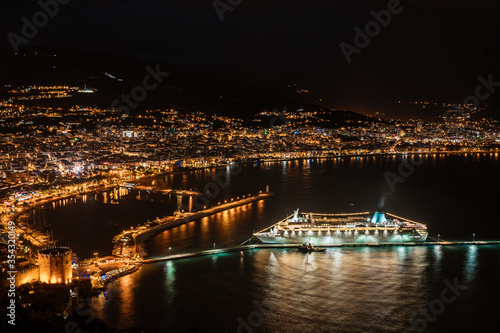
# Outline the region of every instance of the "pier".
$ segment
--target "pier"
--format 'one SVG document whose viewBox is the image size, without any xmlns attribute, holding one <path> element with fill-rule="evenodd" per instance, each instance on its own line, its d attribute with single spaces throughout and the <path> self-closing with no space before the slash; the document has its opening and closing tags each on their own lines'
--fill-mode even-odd
<svg viewBox="0 0 500 333">
<path fill-rule="evenodd" d="M 201 195 L 201 193 L 195 191 L 189 190 L 183 190 L 169 189 L 171 188 L 166 189 L 162 189 L 155 186 L 150 186 L 138 185 L 131 183 L 125 183 L 120 185 L 120 187 L 123 187 L 129 189 L 133 189 L 141 191 L 145 191 L 153 193 L 159 193 L 167 195 L 168 194 L 172 194 L 186 196 L 194 196 Z"/>
<path fill-rule="evenodd" d="M 255 249 L 281 249 L 296 248 L 301 244 L 256 244 L 254 245 L 242 245 L 235 247 L 211 250 L 200 251 L 166 256 L 162 257 L 140 260 L 144 264 L 155 263 L 159 262 L 182 259 L 205 256 L 227 253 L 252 250 Z M 468 246 L 475 245 L 479 246 L 490 245 L 496 245 L 500 246 L 500 241 L 458 241 L 454 242 L 444 241 L 439 242 L 399 243 L 356 243 L 334 244 L 318 244 L 318 246 L 330 248 L 357 247 L 391 247 L 402 246 L 406 247 L 421 246 Z"/>
<path fill-rule="evenodd" d="M 152 237 L 168 229 L 176 227 L 190 222 L 196 220 L 213 215 L 220 212 L 265 199 L 273 195 L 274 193 L 264 192 L 257 195 L 252 195 L 244 196 L 235 200 L 226 201 L 215 206 L 196 212 L 179 213 L 173 216 L 169 216 L 155 220 L 155 224 L 148 227 L 142 227 L 126 231 L 114 237 L 113 241 L 115 245 L 115 249 L 113 251 L 113 255 L 118 256 L 136 256 L 143 257 L 146 252 L 143 245 Z"/>
<path fill-rule="evenodd" d="M 159 219 L 148 225 L 139 227 L 133 230 L 129 230 L 115 237 L 114 241 L 115 245 L 114 256 L 119 256 L 139 265 L 206 256 L 236 252 L 241 252 L 241 256 L 245 251 L 264 249 L 298 249 L 299 244 L 293 243 L 277 244 L 262 243 L 254 236 L 237 246 L 225 248 L 195 251 L 186 253 L 172 254 L 160 257 L 144 259 L 147 254 L 144 248 L 147 241 L 156 235 L 168 229 L 221 212 L 267 198 L 274 193 L 262 192 L 256 195 L 233 199 L 196 212 L 178 212 L 173 216 L 169 216 Z M 429 237 L 432 241 L 414 242 L 361 242 L 343 243 L 315 244 L 315 246 L 327 248 L 349 248 L 356 247 L 360 248 L 373 247 L 404 247 L 427 246 L 500 246 L 500 241 L 451 241 Z M 117 271 L 110 280 L 133 272 L 141 266 L 135 266 L 131 269 Z M 322 214 L 328 218 L 337 218 L 347 214 Z M 287 221 L 292 215 L 264 229 L 260 232 L 268 230 L 281 222 Z M 361 213 L 351 213 L 352 216 L 361 216 L 369 213 L 363 212 Z M 391 213 L 387 215 L 400 219 L 404 219 Z M 406 219 L 405 220 L 416 224 L 420 223 Z"/>
</svg>

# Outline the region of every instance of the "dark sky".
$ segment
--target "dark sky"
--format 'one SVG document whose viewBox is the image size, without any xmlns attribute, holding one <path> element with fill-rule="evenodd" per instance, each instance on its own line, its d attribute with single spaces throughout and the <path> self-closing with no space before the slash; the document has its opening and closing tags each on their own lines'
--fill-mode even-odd
<svg viewBox="0 0 500 333">
<path fill-rule="evenodd" d="M 402 12 L 393 15 L 388 26 L 383 28 L 359 54 L 353 54 L 351 64 L 347 63 L 339 46 L 342 41 L 353 45 L 356 26 L 363 30 L 368 22 L 374 20 L 369 11 L 379 11 L 387 8 L 389 1 L 317 0 L 276 0 L 272 1 L 244 0 L 231 12 L 227 11 L 221 23 L 211 0 L 165 1 L 132 0 L 126 1 L 89 0 L 85 1 L 71 0 L 28 42 L 28 47 L 42 46 L 104 51 L 130 54 L 149 59 L 158 59 L 208 70 L 221 77 L 272 87 L 281 87 L 289 83 L 296 83 L 323 98 L 329 107 L 349 109 L 360 112 L 382 111 L 395 100 L 434 100 L 460 103 L 469 95 L 474 95 L 478 76 L 493 74 L 493 81 L 500 81 L 499 61 L 500 51 L 500 1 L 496 0 L 424 0 L 401 0 Z M 1 47 L 9 47 L 7 32 L 21 33 L 23 15 L 30 19 L 40 8 L 36 1 L 11 0 L 0 3 Z M 500 90 L 485 101 L 493 112 L 500 113 Z"/>
</svg>

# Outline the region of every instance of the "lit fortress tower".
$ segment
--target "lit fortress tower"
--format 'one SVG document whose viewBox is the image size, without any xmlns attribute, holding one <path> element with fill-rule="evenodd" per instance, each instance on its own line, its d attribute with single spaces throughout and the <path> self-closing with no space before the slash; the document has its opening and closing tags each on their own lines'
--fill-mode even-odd
<svg viewBox="0 0 500 333">
<path fill-rule="evenodd" d="M 38 263 L 40 271 L 40 281 L 43 282 L 52 284 L 63 283 L 69 283 L 72 279 L 72 263 L 71 259 L 72 253 L 70 247 L 59 246 L 55 247 L 49 247 L 39 251 L 38 258 Z"/>
</svg>

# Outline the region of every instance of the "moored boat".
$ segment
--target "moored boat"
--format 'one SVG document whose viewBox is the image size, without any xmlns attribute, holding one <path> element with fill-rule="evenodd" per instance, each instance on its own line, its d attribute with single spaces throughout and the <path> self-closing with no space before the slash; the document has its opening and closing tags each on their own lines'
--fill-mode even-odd
<svg viewBox="0 0 500 333">
<path fill-rule="evenodd" d="M 312 252 L 325 252 L 326 250 L 326 248 L 319 248 L 315 247 L 310 243 L 305 243 L 303 244 L 298 246 L 298 250 L 301 252 L 307 253 Z"/>
</svg>

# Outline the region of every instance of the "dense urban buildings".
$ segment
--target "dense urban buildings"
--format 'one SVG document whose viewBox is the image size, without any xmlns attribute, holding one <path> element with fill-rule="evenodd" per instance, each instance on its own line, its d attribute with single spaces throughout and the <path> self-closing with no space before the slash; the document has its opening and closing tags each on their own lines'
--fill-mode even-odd
<svg viewBox="0 0 500 333">
<path fill-rule="evenodd" d="M 25 101 L 30 100 L 66 98 L 79 93 L 77 87 L 57 86 L 4 87 L 10 97 L 0 102 L 0 181 L 2 201 L 2 210 L 5 232 L 9 215 L 24 211 L 27 206 L 53 198 L 77 194 L 104 186 L 110 186 L 177 169 L 221 166 L 235 162 L 239 163 L 300 158 L 406 153 L 473 152 L 497 152 L 500 147 L 500 126 L 496 120 L 480 118 L 481 112 L 472 116 L 456 105 L 442 105 L 443 115 L 434 121 L 415 120 L 405 121 L 364 116 L 350 112 L 321 109 L 315 110 L 276 108 L 259 112 L 248 120 L 173 109 L 148 110 L 132 115 L 112 109 L 76 105 L 69 108 L 56 108 L 25 105 Z M 50 245 L 50 237 L 37 231 L 22 238 L 28 246 Z M 460 112 L 461 117 L 450 117 L 446 111 L 452 107 Z M 3 244 L 6 249 L 7 239 L 4 232 Z M 23 223 L 18 226 L 22 235 Z"/>
</svg>

